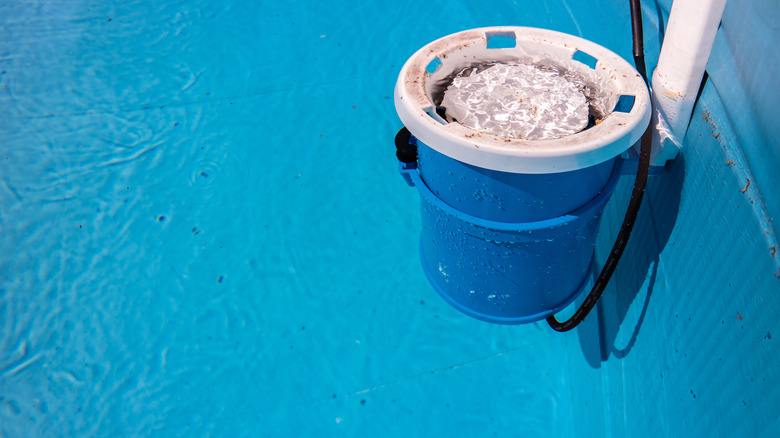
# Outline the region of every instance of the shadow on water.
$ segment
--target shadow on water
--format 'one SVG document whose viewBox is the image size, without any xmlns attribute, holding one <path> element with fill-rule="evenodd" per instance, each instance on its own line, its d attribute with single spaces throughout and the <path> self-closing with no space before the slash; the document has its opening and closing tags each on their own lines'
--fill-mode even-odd
<svg viewBox="0 0 780 438">
<path fill-rule="evenodd" d="M 677 159 L 669 163 L 661 175 L 650 177 L 645 198 L 628 245 L 609 284 L 593 312 L 578 328 L 578 335 L 583 353 L 590 366 L 597 368 L 612 355 L 619 359 L 628 356 L 635 345 L 646 316 L 656 282 L 660 257 L 672 232 L 677 218 L 684 175 L 684 158 L 681 154 Z M 628 200 L 633 182 L 630 177 L 625 177 L 630 181 L 621 185 L 614 195 Z M 612 207 L 612 213 L 620 215 L 621 220 L 627 201 L 618 201 Z M 610 230 L 610 239 L 602 238 L 611 248 L 617 230 Z"/>
</svg>

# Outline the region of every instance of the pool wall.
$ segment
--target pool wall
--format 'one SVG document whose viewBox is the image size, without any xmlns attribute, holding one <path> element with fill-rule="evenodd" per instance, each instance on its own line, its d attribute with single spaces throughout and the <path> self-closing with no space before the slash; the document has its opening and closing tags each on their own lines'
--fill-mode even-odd
<svg viewBox="0 0 780 438">
<path fill-rule="evenodd" d="M 578 423 L 600 415 L 612 436 L 774 436 L 780 431 L 780 402 L 777 333 L 780 328 L 773 314 L 780 303 L 780 256 L 776 256 L 776 220 L 780 207 L 780 176 L 771 170 L 780 166 L 776 99 L 780 93 L 770 78 L 780 70 L 778 59 L 764 55 L 779 30 L 767 18 L 778 12 L 777 3 L 731 1 L 727 5 L 707 69 L 708 74 L 694 112 L 681 157 L 667 165 L 664 175 L 651 179 L 637 230 L 611 284 L 598 307 L 598 318 L 578 334 L 589 362 L 600 370 L 590 378 L 582 378 L 592 387 L 582 389 L 583 401 L 596 392 L 604 398 L 596 409 L 577 411 L 586 415 Z M 671 2 L 662 2 L 643 5 L 648 71 L 653 71 Z M 618 226 L 630 188 L 628 180 L 617 190 L 613 210 L 606 212 L 598 253 L 603 259 L 611 244 L 608 238 Z"/>
<path fill-rule="evenodd" d="M 729 1 L 681 155 L 651 180 L 632 240 L 596 311 L 575 331 L 559 335 L 542 323 L 500 327 L 465 317 L 438 297 L 426 280 L 419 263 L 419 196 L 398 177 L 392 142 L 400 126 L 391 97 L 400 67 L 417 49 L 442 36 L 470 28 L 499 25 L 542 27 L 582 36 L 631 60 L 629 2 L 506 1 L 466 2 L 243 2 L 61 1 L 0 3 L 0 436 L 389 436 L 772 437 L 780 435 L 780 258 L 776 236 L 780 205 L 780 160 L 776 42 L 780 7 L 775 0 Z M 632 182 L 624 177 L 603 214 L 595 259 L 603 264 L 625 210 Z M 642 1 L 648 72 L 655 68 L 671 0 Z"/>
</svg>

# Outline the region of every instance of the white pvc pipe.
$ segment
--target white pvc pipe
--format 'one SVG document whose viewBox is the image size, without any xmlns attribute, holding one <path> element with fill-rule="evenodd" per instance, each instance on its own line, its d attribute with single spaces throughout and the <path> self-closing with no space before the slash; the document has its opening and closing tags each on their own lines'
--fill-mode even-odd
<svg viewBox="0 0 780 438">
<path fill-rule="evenodd" d="M 654 116 L 653 145 L 651 164 L 662 166 L 667 160 L 675 158 L 680 149 L 688 126 L 695 101 L 727 0 L 675 0 L 672 6 L 657 67 L 652 76 Z"/>
</svg>

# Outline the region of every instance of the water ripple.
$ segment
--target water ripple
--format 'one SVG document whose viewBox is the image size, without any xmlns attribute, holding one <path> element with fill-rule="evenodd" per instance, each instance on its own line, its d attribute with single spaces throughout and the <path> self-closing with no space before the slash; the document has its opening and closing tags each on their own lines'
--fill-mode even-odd
<svg viewBox="0 0 780 438">
<path fill-rule="evenodd" d="M 209 160 L 205 158 L 202 158 L 193 163 L 194 170 L 191 173 L 190 180 L 190 184 L 197 187 L 209 188 L 218 182 L 219 176 L 222 171 L 222 167 L 218 162 Z"/>
</svg>

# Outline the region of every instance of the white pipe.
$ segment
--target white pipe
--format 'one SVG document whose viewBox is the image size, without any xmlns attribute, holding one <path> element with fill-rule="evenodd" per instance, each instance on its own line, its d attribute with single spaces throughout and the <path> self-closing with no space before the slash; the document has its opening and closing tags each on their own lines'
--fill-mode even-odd
<svg viewBox="0 0 780 438">
<path fill-rule="evenodd" d="M 727 0 L 675 0 L 672 6 L 657 67 L 652 76 L 653 100 L 654 113 L 653 148 L 650 164 L 661 166 L 668 160 L 675 158 L 680 149 L 688 126 L 695 101 Z"/>
</svg>

